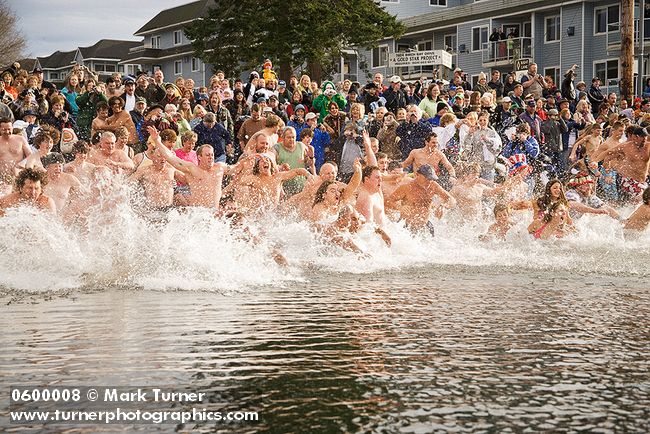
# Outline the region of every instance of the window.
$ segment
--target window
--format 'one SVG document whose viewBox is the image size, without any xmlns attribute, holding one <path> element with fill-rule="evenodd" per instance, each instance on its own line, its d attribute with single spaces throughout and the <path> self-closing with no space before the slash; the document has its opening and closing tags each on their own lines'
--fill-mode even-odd
<svg viewBox="0 0 650 434">
<path fill-rule="evenodd" d="M 98 63 L 94 63 L 94 65 L 93 69 L 97 72 L 105 72 L 109 73 L 116 72 L 116 65 L 114 64 Z"/>
<path fill-rule="evenodd" d="M 424 41 L 418 43 L 417 46 L 418 51 L 428 51 L 433 50 L 433 42 L 431 41 Z"/>
<path fill-rule="evenodd" d="M 49 75 L 49 79 L 52 80 L 59 80 L 59 73 L 57 72 L 50 72 Z"/>
<path fill-rule="evenodd" d="M 181 44 L 182 40 L 181 30 L 177 30 L 173 32 L 173 35 L 174 45 L 178 45 Z"/>
<path fill-rule="evenodd" d="M 201 61 L 199 58 L 193 57 L 192 56 L 191 63 L 191 71 L 194 72 L 200 71 L 201 67 Z"/>
<path fill-rule="evenodd" d="M 449 49 L 453 52 L 457 52 L 457 38 L 456 34 L 451 34 L 447 35 L 444 35 L 444 40 L 445 50 L 449 50 Z"/>
<path fill-rule="evenodd" d="M 372 50 L 372 68 L 377 68 L 386 66 L 388 62 L 388 46 L 380 46 Z"/>
<path fill-rule="evenodd" d="M 176 60 L 178 61 L 174 61 L 174 74 L 177 75 L 181 75 L 182 73 L 182 61 L 180 60 Z"/>
<path fill-rule="evenodd" d="M 488 41 L 488 26 L 483 26 L 477 27 L 472 28 L 472 51 L 481 51 L 483 48 L 483 44 L 486 44 Z"/>
<path fill-rule="evenodd" d="M 126 67 L 127 74 L 130 75 L 136 76 L 140 65 L 128 64 Z"/>
<path fill-rule="evenodd" d="M 151 39 L 151 48 L 158 49 L 160 48 L 161 42 L 161 36 L 152 36 Z"/>
<path fill-rule="evenodd" d="M 560 40 L 561 31 L 560 28 L 560 15 L 556 16 L 550 17 L 545 18 L 545 42 L 555 42 Z"/>
<path fill-rule="evenodd" d="M 594 9 L 594 17 L 595 21 L 594 26 L 594 34 L 604 34 L 608 32 L 614 32 L 619 30 L 619 4 L 606 7 Z"/>
<path fill-rule="evenodd" d="M 613 59 L 615 60 L 610 60 L 599 62 L 594 63 L 594 77 L 597 77 L 601 79 L 601 83 L 605 86 L 610 86 L 610 81 L 619 79 L 618 59 Z"/>
<path fill-rule="evenodd" d="M 544 76 L 548 75 L 552 77 L 554 83 L 559 89 L 560 85 L 559 81 L 560 79 L 560 68 L 558 67 L 546 67 L 548 68 L 544 68 Z"/>
<path fill-rule="evenodd" d="M 447 0 L 429 0 L 430 6 L 447 6 Z"/>
</svg>

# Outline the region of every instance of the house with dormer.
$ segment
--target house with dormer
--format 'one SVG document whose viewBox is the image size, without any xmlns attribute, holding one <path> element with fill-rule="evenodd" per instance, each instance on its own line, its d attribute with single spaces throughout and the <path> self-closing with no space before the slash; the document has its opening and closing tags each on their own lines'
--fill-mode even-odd
<svg viewBox="0 0 650 434">
<path fill-rule="evenodd" d="M 78 48 L 70 51 L 58 51 L 46 57 L 37 57 L 35 66 L 43 70 L 44 79 L 53 83 L 60 87 L 67 76 L 75 65 L 82 65 L 97 73 L 101 81 L 115 72 L 119 72 L 124 75 L 133 74 L 141 67 L 137 64 L 123 64 L 119 63 L 127 54 L 131 48 L 139 45 L 139 41 L 131 41 L 103 39 L 91 46 Z"/>
<path fill-rule="evenodd" d="M 206 85 L 213 74 L 211 66 L 204 64 L 199 58 L 194 57 L 191 42 L 186 36 L 183 30 L 184 26 L 206 15 L 209 8 L 215 2 L 210 0 L 201 0 L 161 11 L 133 34 L 143 38 L 142 42 L 129 50 L 128 54 L 121 60 L 120 64 L 125 65 L 137 64 L 142 66 L 142 70 L 151 73 L 158 69 L 162 70 L 166 81 L 173 82 L 175 78 L 182 76 L 186 79 L 194 79 L 196 86 Z"/>
</svg>

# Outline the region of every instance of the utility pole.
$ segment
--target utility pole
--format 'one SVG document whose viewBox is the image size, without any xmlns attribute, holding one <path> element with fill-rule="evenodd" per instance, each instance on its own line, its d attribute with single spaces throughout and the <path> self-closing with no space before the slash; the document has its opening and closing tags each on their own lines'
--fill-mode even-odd
<svg viewBox="0 0 650 434">
<path fill-rule="evenodd" d="M 631 106 L 634 95 L 633 83 L 634 37 L 634 0 L 621 0 L 621 23 L 620 27 L 621 39 L 621 52 L 620 56 L 621 76 L 620 87 L 622 99 L 626 99 Z M 643 79 L 639 76 L 639 80 Z"/>
<path fill-rule="evenodd" d="M 645 85 L 644 81 L 645 81 L 644 75 L 645 73 L 645 64 L 644 41 L 646 36 L 645 33 L 645 0 L 640 0 L 639 11 L 640 9 L 639 26 L 639 39 L 640 43 L 639 45 L 638 62 L 637 89 L 637 94 L 639 97 L 642 95 Z"/>
</svg>

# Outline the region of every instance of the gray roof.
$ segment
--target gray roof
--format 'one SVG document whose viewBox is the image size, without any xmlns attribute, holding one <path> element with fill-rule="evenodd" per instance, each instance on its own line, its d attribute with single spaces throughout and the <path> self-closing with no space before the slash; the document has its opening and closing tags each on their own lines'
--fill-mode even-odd
<svg viewBox="0 0 650 434">
<path fill-rule="evenodd" d="M 188 21 L 205 16 L 209 7 L 216 6 L 216 0 L 199 0 L 194 2 L 161 11 L 153 18 L 133 34 L 137 36 L 141 36 L 153 30 L 176 25 Z"/>
<path fill-rule="evenodd" d="M 560 0 L 488 0 L 459 6 L 403 19 L 402 22 L 407 28 L 407 32 L 412 32 L 429 30 L 433 28 L 446 27 L 473 20 L 498 16 L 499 12 L 504 13 L 510 13 L 527 12 L 534 8 L 559 6 L 568 2 Z"/>
<path fill-rule="evenodd" d="M 78 47 L 84 59 L 98 58 L 105 59 L 114 59 L 118 60 L 123 58 L 129 51 L 129 49 L 142 44 L 142 42 L 138 41 L 112 40 L 108 39 L 102 39 L 93 45 L 88 47 Z"/>
<path fill-rule="evenodd" d="M 52 68 L 58 68 L 69 65 L 74 60 L 75 56 L 77 50 L 63 52 L 58 50 L 49 56 L 43 57 L 37 57 L 41 66 L 41 68 L 45 69 Z"/>
</svg>

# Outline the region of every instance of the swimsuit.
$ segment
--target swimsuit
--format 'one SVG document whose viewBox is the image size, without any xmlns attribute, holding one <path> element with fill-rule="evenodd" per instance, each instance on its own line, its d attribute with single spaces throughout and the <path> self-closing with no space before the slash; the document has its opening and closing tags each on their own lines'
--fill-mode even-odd
<svg viewBox="0 0 650 434">
<path fill-rule="evenodd" d="M 632 197 L 642 193 L 647 187 L 647 184 L 638 181 L 632 178 L 628 177 L 620 176 L 621 180 L 620 187 L 623 192 L 630 197 Z"/>
</svg>

